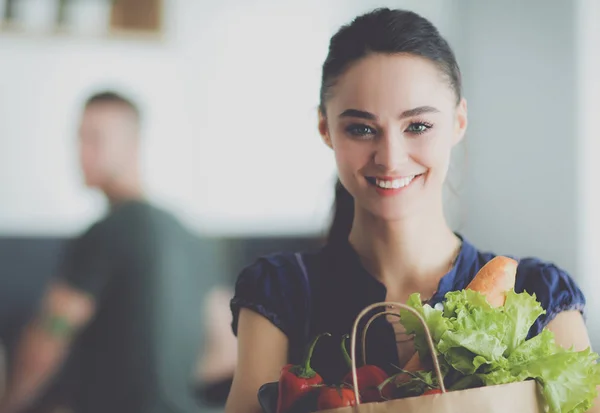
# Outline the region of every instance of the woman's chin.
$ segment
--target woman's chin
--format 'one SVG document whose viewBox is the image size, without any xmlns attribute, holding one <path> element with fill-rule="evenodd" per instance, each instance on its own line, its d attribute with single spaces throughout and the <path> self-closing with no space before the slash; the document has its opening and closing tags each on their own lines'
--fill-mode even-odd
<svg viewBox="0 0 600 413">
<path fill-rule="evenodd" d="M 364 210 L 372 219 L 384 222 L 395 223 L 409 219 L 414 213 L 415 208 L 411 208 L 406 202 L 396 202 L 394 203 L 385 203 L 385 205 L 378 203 L 380 205 L 372 205 Z"/>
</svg>

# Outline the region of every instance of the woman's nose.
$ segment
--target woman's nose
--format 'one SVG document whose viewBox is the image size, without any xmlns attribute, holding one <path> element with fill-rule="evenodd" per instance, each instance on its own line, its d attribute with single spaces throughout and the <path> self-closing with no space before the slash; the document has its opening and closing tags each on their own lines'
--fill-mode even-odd
<svg viewBox="0 0 600 413">
<path fill-rule="evenodd" d="M 392 171 L 407 161 L 408 157 L 408 151 L 403 136 L 400 134 L 390 133 L 386 133 L 379 141 L 375 150 L 374 157 L 374 163 L 388 171 Z"/>
</svg>

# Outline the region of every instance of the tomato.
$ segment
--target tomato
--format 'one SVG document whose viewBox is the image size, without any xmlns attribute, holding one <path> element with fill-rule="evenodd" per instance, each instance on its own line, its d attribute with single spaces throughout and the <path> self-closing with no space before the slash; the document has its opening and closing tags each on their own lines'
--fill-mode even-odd
<svg viewBox="0 0 600 413">
<path fill-rule="evenodd" d="M 352 389 L 340 387 L 323 387 L 320 392 L 318 400 L 318 410 L 323 410 L 341 407 L 354 406 L 355 404 L 355 397 L 354 392 Z"/>
</svg>

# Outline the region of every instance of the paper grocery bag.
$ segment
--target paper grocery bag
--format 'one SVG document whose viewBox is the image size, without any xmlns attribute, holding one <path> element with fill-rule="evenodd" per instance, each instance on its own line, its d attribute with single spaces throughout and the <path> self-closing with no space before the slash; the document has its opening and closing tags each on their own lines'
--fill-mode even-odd
<svg viewBox="0 0 600 413">
<path fill-rule="evenodd" d="M 469 389 L 449 392 L 445 389 L 439 364 L 436 357 L 432 358 L 433 370 L 437 377 L 442 393 L 423 396 L 406 398 L 374 403 L 360 403 L 357 382 L 356 351 L 358 322 L 374 309 L 395 307 L 404 309 L 415 315 L 423 325 L 427 341 L 431 354 L 436 354 L 432 338 L 424 319 L 416 310 L 401 303 L 381 302 L 369 306 L 362 311 L 355 320 L 351 336 L 351 353 L 353 384 L 356 406 L 324 410 L 318 412 L 337 413 L 544 413 L 546 405 L 539 387 L 538 383 L 532 380 L 522 382 Z M 268 383 L 263 386 L 259 392 L 258 398 L 265 413 L 275 413 L 277 402 L 277 383 Z M 316 394 L 312 394 L 292 407 L 291 411 L 285 413 L 307 413 L 316 411 Z M 366 334 L 369 327 L 376 318 L 387 315 L 399 316 L 399 314 L 388 310 L 384 310 L 372 316 L 367 322 L 362 333 L 363 364 L 366 364 L 365 356 Z"/>
<path fill-rule="evenodd" d="M 431 412 L 442 413 L 543 413 L 545 403 L 539 390 L 539 385 L 534 381 L 523 382 L 478 388 L 424 396 L 394 400 L 386 402 L 362 404 L 358 406 L 319 411 L 319 412 L 352 413 L 427 413 Z M 259 398 L 264 413 L 275 413 L 277 402 L 277 383 L 269 383 L 264 386 L 259 393 Z M 307 413 L 314 410 L 316 404 L 314 400 L 305 400 L 295 407 L 288 413 Z"/>
<path fill-rule="evenodd" d="M 544 403 L 536 381 L 526 381 L 511 384 L 491 386 L 459 391 L 454 391 L 443 394 L 438 394 L 394 400 L 385 402 L 360 404 L 356 406 L 329 410 L 323 410 L 319 412 L 352 413 L 544 413 Z"/>
<path fill-rule="evenodd" d="M 361 319 L 375 308 L 380 307 L 388 308 L 393 307 L 401 308 L 411 312 L 420 320 L 423 325 L 431 354 L 436 354 L 432 338 L 425 321 L 417 311 L 401 303 L 384 302 L 371 305 L 363 310 L 358 316 L 354 324 L 351 339 L 353 385 L 357 406 L 326 410 L 322 412 L 351 413 L 543 413 L 545 409 L 545 404 L 537 382 L 529 381 L 448 392 L 444 388 L 442 376 L 437 358 L 433 357 L 433 367 L 438 379 L 442 393 L 394 400 L 383 402 L 360 404 L 358 392 L 356 366 L 356 343 L 358 326 Z M 384 311 L 372 317 L 367 323 L 362 335 L 363 345 L 366 337 L 366 330 L 375 318 L 384 315 L 397 315 L 388 311 Z"/>
</svg>

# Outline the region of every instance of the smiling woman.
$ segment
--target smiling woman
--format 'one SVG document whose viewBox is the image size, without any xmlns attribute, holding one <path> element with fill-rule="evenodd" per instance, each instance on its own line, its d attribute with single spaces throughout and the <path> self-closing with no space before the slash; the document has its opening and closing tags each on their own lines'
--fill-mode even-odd
<svg viewBox="0 0 600 413">
<path fill-rule="evenodd" d="M 349 333 L 356 317 L 367 306 L 384 301 L 404 302 L 415 292 L 436 308 L 442 305 L 446 293 L 464 289 L 484 265 L 496 256 L 492 253 L 480 251 L 463 237 L 451 230 L 444 216 L 443 188 L 448 172 L 452 150 L 462 139 L 467 127 L 467 105 L 461 90 L 461 73 L 451 48 L 429 21 L 411 11 L 379 9 L 356 18 L 333 36 L 323 68 L 318 128 L 324 143 L 333 151 L 340 181 L 336 190 L 336 212 L 327 245 L 318 251 L 292 254 L 276 254 L 260 258 L 239 275 L 232 304 L 234 332 L 238 335 L 238 362 L 226 412 L 258 412 L 257 391 L 262 384 L 277 381 L 285 363 L 300 364 L 307 343 L 324 332 L 339 338 Z M 582 317 L 586 301 L 580 289 L 567 273 L 551 263 L 535 258 L 520 258 L 517 269 L 515 290 L 535 294 L 545 311 L 535 322 L 528 335 L 534 337 L 547 327 L 555 333 L 557 343 L 582 349 L 590 345 Z M 395 371 L 393 366 L 404 366 L 414 353 L 414 343 L 387 321 L 380 317 L 369 328 L 369 340 L 376 344 L 366 347 L 366 360 L 391 374 Z M 329 384 L 337 384 L 348 371 L 339 350 L 339 340 L 323 338 L 314 352 L 310 366 Z"/>
</svg>

